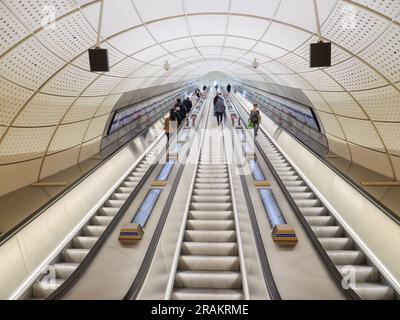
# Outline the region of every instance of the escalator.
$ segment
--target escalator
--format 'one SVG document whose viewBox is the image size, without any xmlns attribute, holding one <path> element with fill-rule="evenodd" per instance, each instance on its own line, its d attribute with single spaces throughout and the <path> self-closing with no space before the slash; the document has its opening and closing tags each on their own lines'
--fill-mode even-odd
<svg viewBox="0 0 400 320">
<path fill-rule="evenodd" d="M 277 178 L 282 184 L 290 196 L 301 215 L 300 219 L 313 234 L 339 273 L 346 283 L 361 299 L 378 300 L 396 299 L 396 293 L 383 276 L 366 255 L 357 245 L 339 222 L 307 184 L 297 171 L 289 162 L 269 138 L 261 127 L 255 141 L 266 158 Z M 243 109 L 238 110 L 243 120 L 247 120 L 248 112 Z"/>
<path fill-rule="evenodd" d="M 119 185 L 112 194 L 86 223 L 76 234 L 72 240 L 60 253 L 46 269 L 47 274 L 39 277 L 24 295 L 24 299 L 44 299 L 60 287 L 65 280 L 70 277 L 81 263 L 119 211 L 140 181 L 155 161 L 165 145 L 165 139 L 163 136 L 133 169 Z"/>
<path fill-rule="evenodd" d="M 245 299 L 242 284 L 242 278 L 240 264 L 240 257 L 236 235 L 238 231 L 235 226 L 235 219 L 227 160 L 225 151 L 223 131 L 216 127 L 214 116 L 210 113 L 208 120 L 209 126 L 205 133 L 190 202 L 189 210 L 174 281 L 174 286 L 170 298 L 178 300 L 201 299 L 214 300 Z"/>
</svg>

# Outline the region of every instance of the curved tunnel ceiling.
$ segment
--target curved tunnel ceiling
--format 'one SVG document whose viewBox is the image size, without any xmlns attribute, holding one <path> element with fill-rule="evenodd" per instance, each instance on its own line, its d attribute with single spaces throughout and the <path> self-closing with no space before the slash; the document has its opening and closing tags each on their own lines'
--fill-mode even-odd
<svg viewBox="0 0 400 320">
<path fill-rule="evenodd" d="M 233 78 L 262 83 L 272 83 L 301 89 L 313 104 L 323 122 L 332 152 L 397 180 L 400 175 L 400 105 L 400 0 L 318 0 L 322 36 L 333 43 L 333 66 L 329 68 L 309 69 L 308 43 L 317 41 L 312 0 L 109 0 L 105 0 L 101 46 L 109 49 L 111 71 L 105 74 L 89 72 L 87 49 L 95 45 L 100 1 L 75 0 L 0 0 L 0 174 L 18 172 L 21 176 L 13 187 L 31 183 L 86 159 L 98 152 L 102 133 L 109 114 L 123 92 L 180 81 L 195 80 L 210 72 L 220 71 Z M 42 27 L 43 20 L 53 8 L 56 22 Z M 257 70 L 250 67 L 254 57 L 261 63 Z M 167 59 L 173 68 L 167 73 L 162 66 Z"/>
</svg>

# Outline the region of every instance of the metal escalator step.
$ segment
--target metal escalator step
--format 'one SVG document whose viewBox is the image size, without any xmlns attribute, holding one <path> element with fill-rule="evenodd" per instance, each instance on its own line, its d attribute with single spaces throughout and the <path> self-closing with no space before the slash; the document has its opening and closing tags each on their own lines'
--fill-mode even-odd
<svg viewBox="0 0 400 320">
<path fill-rule="evenodd" d="M 360 251 L 356 250 L 326 250 L 327 253 L 330 258 L 335 265 L 358 265 L 363 264 L 367 261 L 366 260 L 364 253 Z"/>
<path fill-rule="evenodd" d="M 177 271 L 175 278 L 175 287 L 182 288 L 196 288 L 219 289 L 239 289 L 242 285 L 242 281 L 240 272 L 224 271 Z"/>
<path fill-rule="evenodd" d="M 396 298 L 394 289 L 386 285 L 387 284 L 379 283 L 361 282 L 356 284 L 352 289 L 364 300 L 392 300 Z"/>
<path fill-rule="evenodd" d="M 201 183 L 195 182 L 194 188 L 199 189 L 228 189 L 229 191 L 229 187 L 230 187 L 228 183 Z"/>
<path fill-rule="evenodd" d="M 82 230 L 83 235 L 88 236 L 93 236 L 98 237 L 103 233 L 106 228 L 106 226 L 92 225 L 87 225 L 83 227 Z"/>
<path fill-rule="evenodd" d="M 130 194 L 128 193 L 116 193 L 118 192 L 114 193 L 113 194 L 111 197 L 112 199 L 119 200 L 127 200 Z"/>
<path fill-rule="evenodd" d="M 200 183 L 215 184 L 213 183 L 220 184 L 227 184 L 229 183 L 229 179 L 227 178 L 196 178 L 196 183 Z"/>
<path fill-rule="evenodd" d="M 232 200 L 231 196 L 227 195 L 228 196 L 214 195 L 209 195 L 205 196 L 193 195 L 191 199 L 192 202 L 201 203 L 218 203 L 231 202 Z"/>
<path fill-rule="evenodd" d="M 283 177 L 298 176 L 296 172 L 295 171 L 291 171 L 283 170 L 275 169 L 278 174 L 281 178 Z"/>
<path fill-rule="evenodd" d="M 234 220 L 187 220 L 186 229 L 187 230 L 235 230 L 235 225 Z"/>
<path fill-rule="evenodd" d="M 203 255 L 224 256 L 235 256 L 238 254 L 237 245 L 235 242 L 183 242 L 181 249 L 181 254 L 188 255 Z"/>
<path fill-rule="evenodd" d="M 331 238 L 328 237 L 324 238 L 320 238 L 319 240 L 321 244 L 325 250 L 350 250 L 354 248 L 354 244 L 351 238 L 345 237 L 335 237 Z"/>
<path fill-rule="evenodd" d="M 119 209 L 120 208 L 103 207 L 101 208 L 100 208 L 98 213 L 101 215 L 108 216 L 114 216 L 118 213 Z"/>
<path fill-rule="evenodd" d="M 289 173 L 292 169 L 292 167 L 288 165 L 281 165 L 277 166 L 274 166 L 275 170 L 281 172 L 285 172 L 289 171 Z"/>
<path fill-rule="evenodd" d="M 210 202 L 212 203 L 196 202 L 191 202 L 190 206 L 190 210 L 209 211 L 220 211 L 218 210 L 225 211 L 229 211 L 233 209 L 233 206 L 231 202 L 225 203 L 218 203 Z"/>
<path fill-rule="evenodd" d="M 121 186 L 119 187 L 118 187 L 117 191 L 121 193 L 127 194 L 129 195 L 134 189 L 134 187 L 127 187 Z"/>
<path fill-rule="evenodd" d="M 228 220 L 233 219 L 234 216 L 232 211 L 198 211 L 190 210 L 189 212 L 188 219 L 205 220 Z"/>
<path fill-rule="evenodd" d="M 286 189 L 291 193 L 296 193 L 309 192 L 310 190 L 308 186 L 287 186 Z"/>
<path fill-rule="evenodd" d="M 293 199 L 315 199 L 316 197 L 314 193 L 312 192 L 291 192 L 290 194 Z"/>
<path fill-rule="evenodd" d="M 125 181 L 121 183 L 122 188 L 123 187 L 134 188 L 137 184 L 137 182 L 133 182 Z"/>
<path fill-rule="evenodd" d="M 193 191 L 192 195 L 199 196 L 226 196 L 230 195 L 230 189 L 193 189 Z"/>
<path fill-rule="evenodd" d="M 347 276 L 350 272 L 354 273 L 356 282 L 379 282 L 379 272 L 376 267 L 367 265 L 336 265 L 337 268 L 343 277 Z"/>
<path fill-rule="evenodd" d="M 176 300 L 240 300 L 244 299 L 244 296 L 242 290 L 224 289 L 204 289 L 182 288 L 175 288 L 172 293 L 171 299 Z"/>
<path fill-rule="evenodd" d="M 280 177 L 282 181 L 286 182 L 287 181 L 296 181 L 301 180 L 300 175 L 299 177 L 296 173 L 296 175 L 286 176 L 282 176 Z"/>
<path fill-rule="evenodd" d="M 211 173 L 197 173 L 196 177 L 199 178 L 209 178 L 213 179 L 216 178 L 220 178 L 227 179 L 228 178 L 228 174 L 226 173 L 219 173 L 213 172 Z"/>
<path fill-rule="evenodd" d="M 69 248 L 64 250 L 63 249 L 62 256 L 64 262 L 81 263 L 89 251 L 89 249 L 81 249 L 73 248 Z"/>
<path fill-rule="evenodd" d="M 44 299 L 60 286 L 64 281 L 65 280 L 61 279 L 56 278 L 56 279 L 49 281 L 39 281 L 33 284 L 32 293 L 33 298 Z"/>
<path fill-rule="evenodd" d="M 326 215 L 328 214 L 328 210 L 324 207 L 300 207 L 299 209 L 304 216 L 321 216 Z"/>
<path fill-rule="evenodd" d="M 226 168 L 222 169 L 223 168 L 219 169 L 218 168 L 214 169 L 210 168 L 208 169 L 198 169 L 197 172 L 199 174 L 227 174 L 227 172 L 228 172 Z"/>
<path fill-rule="evenodd" d="M 311 226 L 311 228 L 318 238 L 343 236 L 344 235 L 344 231 L 342 227 L 340 226 Z"/>
<path fill-rule="evenodd" d="M 112 221 L 114 217 L 110 216 L 103 216 L 97 215 L 91 218 L 91 223 L 94 225 L 106 226 Z"/>
<path fill-rule="evenodd" d="M 98 237 L 82 236 L 78 236 L 74 238 L 72 242 L 73 248 L 91 249 L 94 245 L 95 243 L 98 239 Z"/>
<path fill-rule="evenodd" d="M 225 164 L 204 164 L 200 163 L 198 166 L 199 169 L 206 169 L 204 170 L 213 169 L 226 169 L 227 165 Z"/>
<path fill-rule="evenodd" d="M 325 215 L 327 216 L 305 216 L 305 218 L 307 222 L 310 226 L 332 226 L 336 224 L 336 220 L 331 216 L 329 215 Z"/>
<path fill-rule="evenodd" d="M 306 186 L 306 183 L 302 180 L 299 180 L 295 181 L 283 181 L 283 182 L 286 187 L 291 186 Z"/>
<path fill-rule="evenodd" d="M 185 230 L 184 235 L 184 241 L 207 242 L 232 242 L 236 241 L 236 236 L 235 231 L 217 231 L 213 230 L 211 231 L 189 230 Z"/>
<path fill-rule="evenodd" d="M 130 176 L 126 178 L 125 181 L 128 182 L 133 182 L 138 183 L 142 178 L 142 176 Z"/>
<path fill-rule="evenodd" d="M 294 199 L 294 200 L 298 207 L 312 207 L 321 206 L 321 203 L 319 199 Z"/>
<path fill-rule="evenodd" d="M 119 200 L 109 199 L 108 201 L 107 199 L 105 206 L 107 207 L 118 208 L 122 207 L 122 205 L 126 202 L 123 200 Z"/>
<path fill-rule="evenodd" d="M 53 266 L 55 270 L 57 278 L 64 279 L 68 278 L 76 269 L 79 265 L 78 263 L 55 263 Z"/>
<path fill-rule="evenodd" d="M 195 255 L 180 255 L 178 266 L 179 270 L 185 270 L 208 271 L 239 271 L 240 265 L 238 256 L 217 256 Z"/>
</svg>

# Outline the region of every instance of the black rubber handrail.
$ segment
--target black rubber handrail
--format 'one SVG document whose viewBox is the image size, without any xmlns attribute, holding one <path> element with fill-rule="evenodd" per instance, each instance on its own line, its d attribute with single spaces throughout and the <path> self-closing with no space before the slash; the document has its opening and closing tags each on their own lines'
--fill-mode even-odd
<svg viewBox="0 0 400 320">
<path fill-rule="evenodd" d="M 322 157 L 302 141 L 297 138 L 294 134 L 282 127 L 272 118 L 267 117 L 276 124 L 298 142 L 305 148 L 322 162 L 330 169 L 334 172 L 353 187 L 360 193 L 369 201 L 374 205 L 380 209 L 383 213 L 391 219 L 397 224 L 400 225 L 400 216 L 398 215 L 368 192 L 363 188 L 356 182 L 329 162 L 323 157 Z M 256 88 L 258 90 L 268 93 L 267 91 Z M 253 87 L 249 85 L 241 84 L 250 87 Z"/>
<path fill-rule="evenodd" d="M 16 234 L 32 222 L 37 218 L 45 211 L 53 205 L 68 193 L 76 187 L 83 181 L 100 168 L 111 159 L 128 144 L 135 139 L 146 132 L 148 128 L 161 119 L 166 114 L 165 112 L 168 108 L 167 106 L 164 111 L 162 116 L 158 116 L 161 112 L 154 116 L 149 122 L 147 126 L 137 133 L 129 140 L 121 145 L 111 154 L 103 159 L 97 164 L 92 168 L 77 179 L 74 182 L 59 193 L 24 219 L 11 229 L 0 235 L 0 247 Z"/>
<path fill-rule="evenodd" d="M 84 273 L 88 268 L 114 230 L 116 226 L 126 213 L 138 194 L 146 183 L 148 179 L 158 164 L 164 153 L 161 152 L 147 171 L 133 191 L 118 212 L 90 250 L 83 260 L 71 275 L 53 292 L 44 299 L 49 300 L 61 299 Z M 177 136 L 183 127 L 183 125 L 172 135 L 171 139 Z M 196 109 L 194 107 L 191 113 Z"/>
<path fill-rule="evenodd" d="M 174 198 L 184 169 L 184 165 L 180 164 L 179 168 L 172 187 L 167 199 L 166 203 L 161 214 L 160 220 L 157 225 L 144 259 L 136 276 L 130 287 L 122 300 L 131 300 L 135 299 L 138 295 L 146 278 L 148 272 L 158 244 L 164 226 Z M 211 108 L 209 108 L 206 121 L 206 126 L 208 122 L 208 116 L 210 112 Z M 197 127 L 199 126 L 200 122 L 199 120 Z M 193 138 L 192 144 L 194 140 Z"/>
<path fill-rule="evenodd" d="M 353 300 L 361 300 L 360 298 L 354 290 L 350 288 L 348 289 L 343 288 L 342 283 L 343 278 L 339 271 L 329 257 L 325 250 L 322 246 L 317 237 L 309 225 L 285 186 L 280 177 L 271 163 L 257 139 L 254 139 L 254 142 L 257 148 L 263 159 L 268 166 L 270 170 L 278 184 L 286 199 L 295 213 L 297 217 L 301 223 L 308 236 L 312 241 L 313 245 L 316 249 L 318 253 L 331 272 L 330 273 L 334 280 L 337 285 L 345 295 L 349 298 Z M 234 103 L 231 103 L 236 110 L 240 118 L 243 120 L 242 114 L 239 111 Z M 259 129 L 268 137 L 263 128 L 261 126 Z M 276 146 L 270 139 L 270 143 Z M 247 113 L 248 113 L 243 107 L 241 108 Z"/>
<path fill-rule="evenodd" d="M 265 247 L 261 235 L 261 233 L 256 216 L 255 210 L 252 202 L 248 186 L 246 180 L 245 176 L 241 173 L 240 179 L 247 207 L 252 228 L 253 232 L 253 236 L 256 243 L 256 248 L 261 265 L 262 269 L 263 277 L 271 299 L 274 300 L 282 300 L 271 269 Z M 238 149 L 234 148 L 235 152 L 232 156 L 238 156 L 237 150 Z M 234 136 L 234 128 L 231 128 L 232 136 Z"/>
</svg>

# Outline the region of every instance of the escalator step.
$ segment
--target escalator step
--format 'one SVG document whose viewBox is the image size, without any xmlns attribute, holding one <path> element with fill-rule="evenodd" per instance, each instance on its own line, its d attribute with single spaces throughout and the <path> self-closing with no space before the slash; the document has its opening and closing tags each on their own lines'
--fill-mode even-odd
<svg viewBox="0 0 400 320">
<path fill-rule="evenodd" d="M 203 289 L 181 288 L 175 288 L 172 293 L 171 299 L 176 300 L 240 300 L 244 299 L 242 290 L 224 289 Z"/>
</svg>

